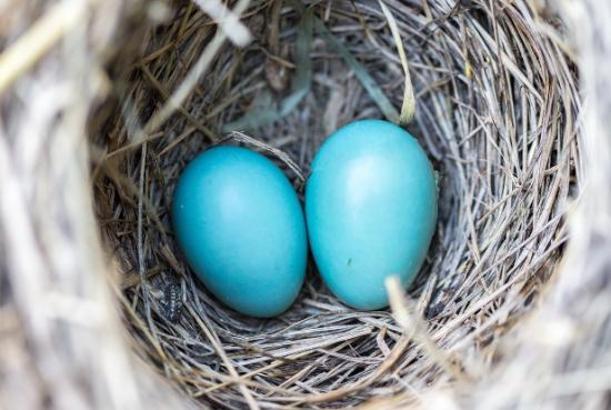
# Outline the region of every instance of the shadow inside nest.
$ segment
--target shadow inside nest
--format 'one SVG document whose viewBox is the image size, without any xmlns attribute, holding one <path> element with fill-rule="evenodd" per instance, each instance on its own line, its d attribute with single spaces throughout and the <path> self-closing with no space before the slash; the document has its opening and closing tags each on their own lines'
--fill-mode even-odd
<svg viewBox="0 0 611 410">
<path fill-rule="evenodd" d="M 566 235 L 563 217 L 571 191 L 578 181 L 575 164 L 579 159 L 574 127 L 578 97 L 570 62 L 552 41 L 536 32 L 535 14 L 526 1 L 503 2 L 503 7 L 490 9 L 489 2 L 473 0 L 467 8 L 443 0 L 388 2 L 402 36 L 417 101 L 416 116 L 409 128 L 427 150 L 440 176 L 440 214 L 438 230 L 424 267 L 409 294 L 418 316 L 426 318 L 426 337 L 444 351 L 452 350 L 457 357 L 433 357 L 385 311 L 361 312 L 343 306 L 322 284 L 312 264 L 299 299 L 283 316 L 268 320 L 249 319 L 220 305 L 192 276 L 174 242 L 168 216 L 174 184 L 185 164 L 202 150 L 221 141 L 233 131 L 243 130 L 291 175 L 298 189 L 317 148 L 332 131 L 353 119 L 389 117 L 403 102 L 404 73 L 387 20 L 376 1 L 308 2 L 253 2 L 242 19 L 254 39 L 244 49 L 225 44 L 207 63 L 208 69 L 179 109 L 142 138 L 139 129 L 145 129 L 206 50 L 214 46 L 219 34 L 213 21 L 190 3 L 178 3 L 171 20 L 144 35 L 145 45 L 128 72 L 115 79 L 117 101 L 92 141 L 102 154 L 94 183 L 99 224 L 110 255 L 119 262 L 124 317 L 140 351 L 185 392 L 215 406 L 240 408 L 249 403 L 249 395 L 264 406 L 352 406 L 378 396 L 399 395 L 474 373 L 459 360 L 482 362 L 476 351 L 498 344 L 499 329 L 523 316 L 559 261 Z M 135 58 L 131 53 L 117 57 L 117 66 Z M 229 143 L 253 144 L 247 138 Z"/>
</svg>

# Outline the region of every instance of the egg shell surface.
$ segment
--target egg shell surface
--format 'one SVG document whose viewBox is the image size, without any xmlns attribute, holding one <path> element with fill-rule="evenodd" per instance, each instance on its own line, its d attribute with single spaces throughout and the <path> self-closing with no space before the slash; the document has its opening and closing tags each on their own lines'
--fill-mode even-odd
<svg viewBox="0 0 611 410">
<path fill-rule="evenodd" d="M 311 249 L 320 273 L 328 288 L 341 300 L 352 307 L 367 310 L 381 309 L 389 305 L 384 280 L 391 275 L 398 276 L 403 286 L 408 287 L 414 280 L 424 261 L 434 233 L 437 219 L 437 188 L 433 168 L 423 149 L 412 135 L 398 126 L 382 120 L 363 120 L 351 123 L 338 130 L 327 139 L 315 157 L 306 188 L 306 216 Z"/>
<path fill-rule="evenodd" d="M 172 207 L 172 223 L 177 240 L 190 266 L 209 290 L 225 304 L 244 314 L 256 317 L 270 317 L 282 313 L 294 302 L 303 283 L 307 260 L 307 237 L 303 211 L 295 190 L 285 175 L 274 163 L 264 156 L 248 149 L 231 146 L 218 146 L 203 152 L 188 164 L 180 177 L 175 189 Z"/>
</svg>

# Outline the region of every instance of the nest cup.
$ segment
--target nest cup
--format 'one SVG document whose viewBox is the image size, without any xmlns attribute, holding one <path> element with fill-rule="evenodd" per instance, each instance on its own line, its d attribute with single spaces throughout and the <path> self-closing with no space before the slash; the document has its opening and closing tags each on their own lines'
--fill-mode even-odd
<svg viewBox="0 0 611 410">
<path fill-rule="evenodd" d="M 394 118 L 404 103 L 405 72 L 387 15 L 375 1 L 294 1 L 241 1 L 206 15 L 192 2 L 176 2 L 167 9 L 171 17 L 125 42 L 111 65 L 114 97 L 95 111 L 90 126 L 94 160 L 93 181 L 94 206 L 107 255 L 117 268 L 118 298 L 136 351 L 184 394 L 214 407 L 305 407 L 334 408 L 381 400 L 407 404 L 422 392 L 482 377 L 505 334 L 531 310 L 562 256 L 566 235 L 564 216 L 571 196 L 579 185 L 579 132 L 575 125 L 578 100 L 575 72 L 560 45 L 539 28 L 555 26 L 555 16 L 541 16 L 530 1 L 385 1 L 396 23 L 407 58 L 417 110 L 408 128 L 427 151 L 439 175 L 440 215 L 437 231 L 426 262 L 415 284 L 388 311 L 355 311 L 340 303 L 323 285 L 312 263 L 299 299 L 285 314 L 271 320 L 256 320 L 240 315 L 216 301 L 191 273 L 175 243 L 168 215 L 176 179 L 188 161 L 211 145 L 221 143 L 242 144 L 261 151 L 284 167 L 299 190 L 313 157 L 326 136 L 345 123 L 362 118 Z M 238 24 L 226 12 L 230 9 L 243 14 Z M 185 83 L 192 87 L 182 100 L 177 94 Z"/>
</svg>

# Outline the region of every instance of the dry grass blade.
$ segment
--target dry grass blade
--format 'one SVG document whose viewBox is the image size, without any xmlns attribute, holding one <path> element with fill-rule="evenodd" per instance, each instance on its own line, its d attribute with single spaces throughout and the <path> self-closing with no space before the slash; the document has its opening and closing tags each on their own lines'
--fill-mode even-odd
<svg viewBox="0 0 611 410">
<path fill-rule="evenodd" d="M 445 371 L 456 379 L 461 381 L 465 381 L 465 375 L 461 367 L 456 365 L 456 359 L 451 359 L 449 355 L 437 346 L 428 332 L 424 321 L 416 316 L 416 310 L 412 307 L 408 306 L 408 303 L 404 296 L 404 292 L 400 282 L 396 276 L 391 276 L 386 281 L 386 287 L 392 312 L 395 319 L 403 328 L 407 339 L 414 339 L 418 347 L 422 348 L 432 362 L 436 363 Z"/>
<path fill-rule="evenodd" d="M 383 91 L 378 85 L 375 80 L 368 71 L 352 54 L 341 41 L 336 38 L 331 31 L 329 31 L 323 22 L 316 18 L 316 26 L 318 31 L 322 34 L 325 39 L 340 55 L 345 61 L 348 66 L 352 69 L 362 85 L 372 99 L 383 113 L 385 118 L 393 122 L 398 122 L 400 117 L 398 113 Z"/>
<path fill-rule="evenodd" d="M 20 36 L 16 41 L 0 54 L 0 95 L 15 81 L 34 65 L 68 32 L 85 17 L 87 2 L 61 1 L 55 5 L 30 27 L 27 32 Z"/>
<path fill-rule="evenodd" d="M 232 42 L 239 46 L 244 47 L 252 40 L 252 38 L 247 28 L 240 22 L 239 15 L 230 11 L 220 0 L 193 0 L 199 7 L 217 22 L 224 33 Z"/>
<path fill-rule="evenodd" d="M 224 349 L 217 336 L 211 332 L 207 325 L 199 318 L 198 314 L 189 307 L 188 308 L 190 314 L 196 321 L 201 330 L 203 331 L 208 339 L 212 344 L 217 353 L 227 368 L 232 377 L 234 377 L 239 386 L 241 392 L 244 396 L 248 405 L 251 410 L 255 410 L 259 409 L 259 405 L 257 404 L 248 388 L 239 378 L 239 376 L 233 364 L 228 357 Z"/>
<path fill-rule="evenodd" d="M 404 89 L 402 106 L 399 118 L 399 124 L 404 126 L 410 123 L 415 115 L 416 105 L 408 62 L 400 32 L 396 21 L 393 15 L 382 0 L 378 0 L 384 14 L 388 21 L 389 26 L 395 42 L 405 77 Z"/>
<path fill-rule="evenodd" d="M 257 148 L 258 149 L 271 154 L 283 163 L 295 174 L 299 181 L 299 183 L 305 183 L 305 177 L 303 172 L 300 168 L 288 154 L 283 151 L 270 146 L 243 133 L 234 131 L 224 141 L 232 140 L 248 144 Z"/>
</svg>

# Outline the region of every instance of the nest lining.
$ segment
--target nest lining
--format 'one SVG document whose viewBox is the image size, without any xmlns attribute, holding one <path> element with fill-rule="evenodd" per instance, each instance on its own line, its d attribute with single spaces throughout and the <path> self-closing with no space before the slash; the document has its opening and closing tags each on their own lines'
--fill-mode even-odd
<svg viewBox="0 0 611 410">
<path fill-rule="evenodd" d="M 178 111 L 143 141 L 134 138 L 140 125 L 146 123 L 175 90 L 216 34 L 216 24 L 190 2 L 175 3 L 171 21 L 146 33 L 144 45 L 134 63 L 132 53 L 124 53 L 114 67 L 130 67 L 128 74 L 116 76 L 117 105 L 94 138 L 94 146 L 106 153 L 94 176 L 96 211 L 108 253 L 118 261 L 124 316 L 139 353 L 187 394 L 215 407 L 334 407 L 356 405 L 383 395 L 408 399 L 416 392 L 481 376 L 491 362 L 502 335 L 527 313 L 558 263 L 566 237 L 563 217 L 573 190 L 580 183 L 576 120 L 578 104 L 575 73 L 559 45 L 540 31 L 540 18 L 526 0 L 490 2 L 484 1 L 386 1 L 398 24 L 410 64 L 417 105 L 415 120 L 408 127 L 429 153 L 440 176 L 440 215 L 437 233 L 427 261 L 409 295 L 427 328 L 406 334 L 388 311 L 360 312 L 345 307 L 325 289 L 312 265 L 298 301 L 288 312 L 273 320 L 248 319 L 221 305 L 194 279 L 174 243 L 168 217 L 174 182 L 186 163 L 198 153 L 227 136 L 227 125 L 243 119 L 245 114 L 279 106 L 292 92 L 303 13 L 287 2 L 258 1 L 250 5 L 243 20 L 255 40 L 244 48 L 222 47 L 203 78 Z M 286 154 L 299 167 L 290 172 L 297 187 L 318 147 L 331 131 L 354 119 L 383 117 L 382 111 L 340 54 L 315 29 L 309 54 L 312 67 L 311 88 L 293 111 L 270 123 L 259 123 L 245 131 L 259 143 L 243 138 L 231 141 L 262 149 L 286 168 Z M 395 107 L 402 106 L 404 74 L 387 21 L 377 2 L 365 1 L 304 2 L 384 91 Z"/>
</svg>

